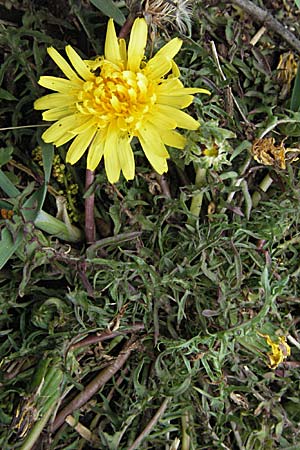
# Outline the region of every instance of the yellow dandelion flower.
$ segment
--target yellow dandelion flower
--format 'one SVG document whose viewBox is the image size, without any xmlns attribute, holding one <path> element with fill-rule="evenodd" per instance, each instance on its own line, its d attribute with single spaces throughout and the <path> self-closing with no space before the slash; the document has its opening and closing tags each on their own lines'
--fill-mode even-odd
<svg viewBox="0 0 300 450">
<path fill-rule="evenodd" d="M 72 66 L 52 47 L 48 49 L 48 53 L 67 78 L 48 76 L 42 76 L 39 81 L 39 85 L 57 92 L 45 96 L 35 101 L 34 108 L 43 111 L 43 120 L 55 122 L 42 134 L 43 141 L 60 146 L 74 139 L 68 150 L 66 160 L 73 165 L 87 152 L 87 168 L 94 171 L 103 157 L 108 180 L 112 183 L 118 182 L 121 170 L 126 180 L 134 179 L 135 165 L 131 142 L 134 137 L 138 139 L 147 158 L 155 170 L 160 174 L 168 171 L 167 160 L 169 156 L 166 145 L 181 149 L 185 146 L 185 138 L 175 130 L 176 127 L 192 130 L 199 128 L 199 122 L 181 110 L 190 105 L 193 100 L 193 94 L 200 93 L 210 94 L 206 89 L 192 88 L 185 88 L 178 78 L 180 72 L 173 59 L 180 49 L 182 42 L 179 38 L 174 38 L 160 49 L 147 63 L 144 58 L 144 54 L 147 40 L 147 25 L 145 19 L 137 18 L 133 24 L 128 47 L 123 39 L 117 38 L 113 21 L 109 19 L 103 58 L 99 57 L 92 61 L 84 61 L 69 44 L 65 49 Z"/>
<path fill-rule="evenodd" d="M 269 367 L 273 369 L 277 368 L 279 364 L 280 364 L 289 356 L 290 356 L 291 351 L 289 346 L 286 341 L 286 339 L 283 335 L 278 337 L 278 341 L 277 343 L 273 341 L 269 335 L 265 334 L 257 333 L 261 336 L 266 339 L 267 344 L 271 347 L 271 351 L 268 355 L 269 359 Z"/>
</svg>

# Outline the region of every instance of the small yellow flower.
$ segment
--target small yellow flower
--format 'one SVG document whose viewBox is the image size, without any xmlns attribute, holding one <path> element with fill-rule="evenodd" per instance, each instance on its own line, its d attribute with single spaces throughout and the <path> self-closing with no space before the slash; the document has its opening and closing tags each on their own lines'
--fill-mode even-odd
<svg viewBox="0 0 300 450">
<path fill-rule="evenodd" d="M 52 47 L 48 49 L 48 53 L 68 79 L 49 76 L 42 76 L 39 81 L 40 85 L 57 92 L 45 96 L 35 101 L 34 108 L 40 110 L 46 110 L 43 114 L 43 120 L 56 122 L 42 134 L 43 141 L 60 146 L 74 139 L 67 153 L 66 161 L 74 165 L 88 149 L 87 166 L 88 170 L 95 170 L 103 157 L 108 180 L 112 183 L 118 182 L 121 170 L 127 180 L 134 179 L 135 165 L 131 142 L 134 137 L 138 139 L 148 160 L 160 175 L 168 170 L 167 161 L 169 155 L 165 145 L 181 149 L 185 146 L 185 138 L 174 129 L 178 127 L 191 130 L 199 128 L 199 123 L 181 110 L 191 104 L 195 93 L 210 93 L 206 89 L 192 88 L 185 88 L 178 78 L 180 72 L 173 59 L 180 49 L 182 42 L 179 38 L 174 38 L 159 50 L 153 58 L 145 62 L 144 55 L 147 39 L 147 25 L 145 19 L 137 18 L 134 23 L 127 49 L 124 39 L 118 40 L 112 19 L 108 24 L 104 56 L 92 61 L 84 61 L 70 45 L 65 50 L 73 67 Z"/>
<path fill-rule="evenodd" d="M 271 339 L 269 335 L 265 334 L 257 333 L 261 336 L 265 338 L 267 343 L 271 348 L 271 353 L 268 353 L 269 361 L 270 361 L 269 366 L 270 368 L 275 369 L 290 355 L 291 351 L 289 346 L 286 341 L 286 338 L 283 336 L 278 337 L 278 343 L 276 343 Z"/>
</svg>

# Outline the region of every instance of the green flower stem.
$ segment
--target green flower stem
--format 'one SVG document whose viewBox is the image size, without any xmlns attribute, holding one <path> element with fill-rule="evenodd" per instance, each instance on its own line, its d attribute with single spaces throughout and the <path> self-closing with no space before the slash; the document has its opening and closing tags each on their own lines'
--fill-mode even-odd
<svg viewBox="0 0 300 450">
<path fill-rule="evenodd" d="M 203 198 L 203 192 L 200 192 L 194 196 L 191 203 L 190 210 L 191 214 L 196 217 L 195 218 L 191 220 L 193 221 L 200 216 Z M 207 169 L 199 167 L 196 172 L 195 185 L 199 188 L 205 186 L 206 182 Z"/>
<path fill-rule="evenodd" d="M 267 192 L 273 181 L 273 180 L 268 173 L 262 181 L 259 186 L 260 190 L 264 192 Z M 253 193 L 252 198 L 252 203 L 253 207 L 256 207 L 261 199 L 261 194 L 257 191 Z"/>
<path fill-rule="evenodd" d="M 189 414 L 190 413 L 186 412 L 182 415 L 181 419 L 182 427 L 182 450 L 189 450 L 190 448 L 191 439 L 189 433 L 188 435 L 188 431 L 190 426 L 190 421 Z"/>
<path fill-rule="evenodd" d="M 94 208 L 94 204 L 95 196 L 92 192 L 85 200 L 85 235 L 87 243 L 95 243 L 95 229 Z M 86 169 L 86 179 L 85 190 L 87 191 L 92 184 L 94 180 L 95 176 L 95 171 L 93 171 Z"/>
<path fill-rule="evenodd" d="M 61 391 L 60 386 L 63 380 L 63 371 L 56 365 L 56 361 L 47 358 L 45 362 L 41 364 L 34 378 L 35 390 L 34 396 L 35 400 L 35 407 L 38 412 L 39 418 L 34 424 L 21 446 L 20 450 L 31 450 L 41 434 L 48 422 L 56 407 L 60 397 Z"/>
<path fill-rule="evenodd" d="M 51 416 L 56 406 L 56 401 L 57 401 L 56 397 L 53 401 L 53 402 L 41 419 L 35 423 L 35 424 L 26 438 L 20 449 L 21 450 L 32 450 L 34 444 L 35 444 L 47 423 Z"/>
</svg>

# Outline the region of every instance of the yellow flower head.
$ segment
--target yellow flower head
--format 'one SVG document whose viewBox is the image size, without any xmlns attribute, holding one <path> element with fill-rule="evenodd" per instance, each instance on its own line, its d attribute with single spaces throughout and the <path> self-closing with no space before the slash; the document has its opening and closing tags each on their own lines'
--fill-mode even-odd
<svg viewBox="0 0 300 450">
<path fill-rule="evenodd" d="M 165 145 L 181 149 L 185 146 L 185 138 L 174 129 L 178 127 L 193 130 L 198 129 L 199 123 L 181 110 L 191 104 L 195 93 L 210 93 L 206 89 L 192 88 L 185 88 L 178 78 L 179 71 L 173 59 L 180 49 L 182 42 L 179 38 L 174 38 L 159 50 L 148 62 L 143 61 L 147 38 L 147 25 L 145 20 L 138 18 L 134 23 L 127 49 L 124 39 L 117 39 L 113 21 L 109 19 L 105 47 L 104 57 L 91 61 L 84 61 L 71 46 L 66 46 L 66 53 L 73 67 L 51 46 L 48 50 L 49 55 L 68 79 L 49 76 L 42 76 L 39 81 L 40 85 L 57 92 L 45 96 L 35 101 L 34 108 L 45 111 L 42 119 L 55 122 L 42 135 L 43 141 L 60 146 L 73 139 L 67 154 L 66 161 L 74 165 L 88 149 L 87 168 L 94 171 L 103 157 L 108 180 L 112 183 L 118 182 L 121 170 L 127 181 L 134 178 L 135 166 L 131 143 L 134 136 L 138 139 L 148 160 L 156 171 L 160 174 L 167 171 L 167 161 L 169 155 Z"/>
<path fill-rule="evenodd" d="M 278 365 L 282 363 L 290 354 L 291 353 L 290 348 L 286 341 L 286 338 L 283 336 L 278 337 L 278 343 L 274 342 L 269 335 L 265 334 L 258 333 L 258 334 L 266 339 L 267 344 L 271 347 L 271 351 L 268 355 L 270 364 L 269 365 L 270 368 L 275 369 L 279 366 Z"/>
</svg>

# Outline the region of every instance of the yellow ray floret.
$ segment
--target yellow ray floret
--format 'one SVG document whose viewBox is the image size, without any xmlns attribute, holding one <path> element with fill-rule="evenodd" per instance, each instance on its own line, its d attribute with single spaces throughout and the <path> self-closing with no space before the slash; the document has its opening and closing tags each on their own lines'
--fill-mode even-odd
<svg viewBox="0 0 300 450">
<path fill-rule="evenodd" d="M 113 21 L 109 19 L 103 56 L 87 62 L 69 45 L 65 49 L 70 63 L 52 47 L 48 48 L 48 53 L 66 77 L 42 76 L 39 81 L 40 85 L 55 92 L 36 100 L 34 105 L 36 110 L 44 110 L 43 119 L 54 123 L 41 135 L 44 141 L 59 146 L 73 140 L 67 152 L 66 161 L 74 165 L 87 151 L 87 168 L 94 171 L 103 158 L 108 180 L 112 183 L 118 182 L 121 171 L 127 180 L 133 179 L 135 174 L 135 163 L 131 144 L 133 137 L 138 139 L 147 158 L 155 170 L 160 174 L 168 170 L 167 159 L 170 157 L 165 145 L 181 149 L 185 147 L 185 138 L 175 130 L 177 127 L 194 131 L 200 126 L 197 121 L 182 110 L 192 103 L 194 94 L 201 93 L 210 94 L 206 89 L 196 88 L 185 88 L 179 78 L 179 70 L 173 59 L 180 49 L 183 42 L 178 38 L 174 38 L 164 46 L 146 63 L 145 50 L 148 32 L 146 20 L 139 18 L 134 21 L 127 49 L 125 40 L 117 38 Z"/>
<path fill-rule="evenodd" d="M 269 335 L 267 334 L 263 334 L 258 332 L 259 335 L 266 339 L 267 344 L 271 347 L 271 351 L 268 355 L 269 359 L 269 367 L 273 369 L 276 369 L 289 355 L 290 357 L 291 351 L 289 345 L 287 344 L 285 336 L 278 336 L 277 338 L 278 342 L 273 341 Z"/>
</svg>

